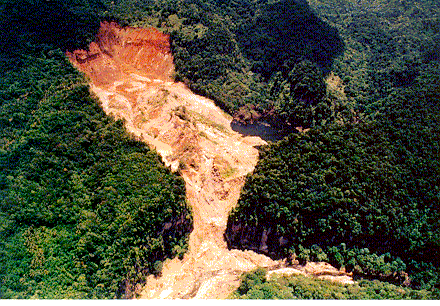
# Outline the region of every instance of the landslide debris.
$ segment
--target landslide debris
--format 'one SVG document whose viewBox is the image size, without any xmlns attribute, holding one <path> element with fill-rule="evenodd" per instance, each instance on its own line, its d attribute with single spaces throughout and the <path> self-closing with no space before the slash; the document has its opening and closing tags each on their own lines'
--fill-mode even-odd
<svg viewBox="0 0 440 306">
<path fill-rule="evenodd" d="M 264 266 L 271 270 L 281 267 L 283 263 L 250 251 L 228 250 L 223 235 L 225 231 L 229 212 L 236 204 L 247 174 L 253 171 L 258 159 L 258 151 L 255 146 L 267 144 L 260 137 L 244 137 L 231 129 L 232 118 L 216 106 L 213 101 L 194 94 L 182 83 L 173 82 L 174 65 L 170 47 L 169 36 L 154 29 L 123 28 L 112 22 L 102 22 L 95 42 L 91 43 L 88 50 L 77 50 L 67 54 L 70 61 L 90 79 L 91 90 L 99 99 L 106 114 L 125 121 L 125 128 L 160 154 L 164 163 L 174 171 L 179 171 L 185 180 L 187 200 L 193 211 L 194 227 L 189 240 L 189 250 L 182 260 L 175 258 L 164 263 L 161 277 L 150 276 L 144 289 L 139 288 L 141 298 L 225 298 L 238 287 L 240 273 Z"/>
</svg>

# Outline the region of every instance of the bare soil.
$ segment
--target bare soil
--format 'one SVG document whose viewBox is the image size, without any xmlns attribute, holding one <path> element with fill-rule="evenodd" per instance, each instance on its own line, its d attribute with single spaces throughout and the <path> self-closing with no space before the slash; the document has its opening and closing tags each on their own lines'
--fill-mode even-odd
<svg viewBox="0 0 440 306">
<path fill-rule="evenodd" d="M 244 137 L 230 128 L 232 118 L 216 106 L 213 101 L 193 93 L 182 83 L 175 83 L 172 78 L 174 67 L 168 36 L 154 29 L 121 28 L 115 23 L 104 22 L 101 26 L 95 42 L 90 45 L 88 50 L 79 50 L 66 54 L 71 62 L 90 79 L 91 90 L 99 99 L 106 114 L 124 120 L 127 130 L 159 153 L 164 163 L 173 171 L 179 170 L 186 183 L 186 198 L 193 212 L 194 228 L 189 240 L 189 250 L 182 260 L 176 259 L 165 261 L 161 277 L 149 276 L 146 286 L 139 289 L 139 298 L 226 298 L 239 284 L 239 276 L 244 272 L 262 266 L 274 271 L 285 266 L 283 261 L 274 261 L 267 257 L 250 251 L 228 250 L 223 236 L 229 212 L 236 204 L 247 174 L 252 172 L 258 160 L 258 151 L 254 146 L 267 144 L 260 137 Z M 314 268 L 301 267 L 278 271 L 281 273 L 298 273 L 310 275 L 325 275 L 344 282 L 352 282 L 351 278 L 327 264 L 318 269 L 316 263 Z"/>
</svg>

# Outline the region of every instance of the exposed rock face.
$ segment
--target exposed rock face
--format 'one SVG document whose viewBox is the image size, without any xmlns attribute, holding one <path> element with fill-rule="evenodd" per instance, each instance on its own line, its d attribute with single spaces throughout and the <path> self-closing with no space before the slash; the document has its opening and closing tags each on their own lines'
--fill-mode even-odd
<svg viewBox="0 0 440 306">
<path fill-rule="evenodd" d="M 96 41 L 91 43 L 88 51 L 84 50 L 77 50 L 72 53 L 67 53 L 68 59 L 73 63 L 90 78 L 93 85 L 109 85 L 122 78 L 127 74 L 140 72 L 145 77 L 165 81 L 172 81 L 172 74 L 174 70 L 173 60 L 170 47 L 169 36 L 160 32 L 156 29 L 152 28 L 146 29 L 139 29 L 127 27 L 123 28 L 119 27 L 116 23 L 103 22 L 97 35 Z"/>
<path fill-rule="evenodd" d="M 210 100 L 194 94 L 184 84 L 171 81 L 174 68 L 168 36 L 153 29 L 120 28 L 116 23 L 102 23 L 96 41 L 90 45 L 89 50 L 79 50 L 67 54 L 70 61 L 90 78 L 92 92 L 98 96 L 104 110 L 108 115 L 124 119 L 126 128 L 160 154 L 164 163 L 174 171 L 179 170 L 186 183 L 187 200 L 193 211 L 194 229 L 190 236 L 189 251 L 182 260 L 176 259 L 165 262 L 161 278 L 149 277 L 146 287 L 142 290 L 141 298 L 225 298 L 238 286 L 240 273 L 259 267 L 278 268 L 282 263 L 251 251 L 228 250 L 223 236 L 225 231 L 229 212 L 236 204 L 247 174 L 253 171 L 258 159 L 258 152 L 255 146 L 267 144 L 258 137 L 244 137 L 231 129 L 232 118 L 223 112 Z"/>
<path fill-rule="evenodd" d="M 352 273 L 346 273 L 337 269 L 329 264 L 324 262 L 309 262 L 304 266 L 300 266 L 285 268 L 269 271 L 267 274 L 267 278 L 270 279 L 274 275 L 288 275 L 286 276 L 295 275 L 313 276 L 322 279 L 332 281 L 336 281 L 343 284 L 353 284 Z"/>
</svg>

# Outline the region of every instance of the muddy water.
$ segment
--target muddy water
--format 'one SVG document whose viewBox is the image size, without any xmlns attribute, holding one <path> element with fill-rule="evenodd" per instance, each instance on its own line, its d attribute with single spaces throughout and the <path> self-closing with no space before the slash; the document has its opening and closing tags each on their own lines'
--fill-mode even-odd
<svg viewBox="0 0 440 306">
<path fill-rule="evenodd" d="M 293 128 L 289 129 L 281 129 L 274 126 L 264 121 L 260 121 L 250 124 L 246 124 L 246 125 L 233 121 L 231 125 L 232 130 L 241 134 L 244 136 L 257 136 L 266 141 L 275 142 L 282 139 L 289 134 L 297 131 Z"/>
</svg>

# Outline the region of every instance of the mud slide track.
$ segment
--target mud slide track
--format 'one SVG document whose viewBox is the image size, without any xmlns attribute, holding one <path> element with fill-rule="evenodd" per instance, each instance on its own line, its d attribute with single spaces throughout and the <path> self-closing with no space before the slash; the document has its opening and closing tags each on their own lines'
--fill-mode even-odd
<svg viewBox="0 0 440 306">
<path fill-rule="evenodd" d="M 92 92 L 98 97 L 106 114 L 118 118 L 125 119 L 127 129 L 159 153 L 164 163 L 174 171 L 179 169 L 185 181 L 187 200 L 193 211 L 194 219 L 194 229 L 190 236 L 189 250 L 182 260 L 176 259 L 165 261 L 161 278 L 150 276 L 145 287 L 140 292 L 140 298 L 225 298 L 238 286 L 240 274 L 260 266 L 272 269 L 283 265 L 265 256 L 249 251 L 228 250 L 223 237 L 229 212 L 236 204 L 247 174 L 253 171 L 258 159 L 258 152 L 255 146 L 266 144 L 260 137 L 245 137 L 233 131 L 230 126 L 232 118 L 223 112 L 210 100 L 192 93 L 184 84 L 173 82 L 174 65 L 168 36 L 154 29 L 121 28 L 117 24 L 103 22 L 95 42 L 91 43 L 88 50 L 79 50 L 66 54 L 72 64 L 85 74 L 90 80 Z M 289 273 L 305 273 L 291 269 Z"/>
</svg>

